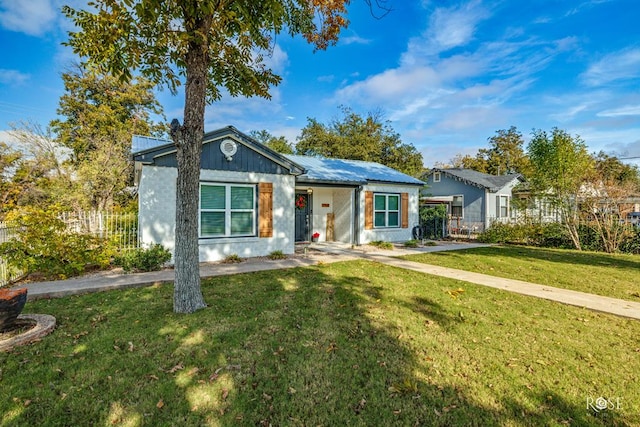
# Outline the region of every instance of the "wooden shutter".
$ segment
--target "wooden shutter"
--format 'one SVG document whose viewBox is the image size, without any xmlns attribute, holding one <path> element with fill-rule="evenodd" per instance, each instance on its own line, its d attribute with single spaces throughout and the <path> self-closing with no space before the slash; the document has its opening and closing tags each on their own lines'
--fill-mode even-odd
<svg viewBox="0 0 640 427">
<path fill-rule="evenodd" d="M 409 197 L 408 193 L 401 193 L 401 227 L 404 228 L 408 228 L 409 226 Z"/>
<path fill-rule="evenodd" d="M 365 191 L 365 204 L 364 208 L 365 218 L 365 229 L 369 230 L 373 228 L 373 192 L 369 191 Z"/>
<path fill-rule="evenodd" d="M 273 237 L 273 183 L 260 183 L 258 188 L 259 192 L 259 237 Z"/>
</svg>

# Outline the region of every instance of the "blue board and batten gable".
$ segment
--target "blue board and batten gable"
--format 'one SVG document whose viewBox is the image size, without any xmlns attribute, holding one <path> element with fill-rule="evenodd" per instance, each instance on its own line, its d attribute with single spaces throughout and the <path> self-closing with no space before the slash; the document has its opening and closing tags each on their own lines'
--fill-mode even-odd
<svg viewBox="0 0 640 427">
<path fill-rule="evenodd" d="M 206 133 L 203 137 L 203 144 L 201 160 L 201 169 L 235 172 L 248 172 L 274 174 L 284 174 L 299 175 L 304 172 L 303 168 L 280 154 L 257 142 L 233 127 L 229 126 L 212 132 Z M 134 161 L 157 166 L 172 167 L 177 167 L 176 149 L 173 143 L 168 143 L 134 153 Z M 236 143 L 237 151 L 229 160 L 221 151 L 220 144 L 227 139 L 232 139 Z"/>
</svg>

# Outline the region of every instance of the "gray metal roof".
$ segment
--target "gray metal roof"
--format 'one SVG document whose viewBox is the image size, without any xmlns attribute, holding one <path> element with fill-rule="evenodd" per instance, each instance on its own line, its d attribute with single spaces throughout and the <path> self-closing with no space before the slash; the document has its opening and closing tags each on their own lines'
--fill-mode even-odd
<svg viewBox="0 0 640 427">
<path fill-rule="evenodd" d="M 518 174 L 510 174 L 497 176 L 479 172 L 470 169 L 454 168 L 449 169 L 434 169 L 430 172 L 440 172 L 450 176 L 455 179 L 465 182 L 469 184 L 488 189 L 493 192 L 497 191 L 504 187 L 516 179 L 523 181 L 522 175 Z"/>
<path fill-rule="evenodd" d="M 425 183 L 415 178 L 391 168 L 378 163 L 354 160 L 335 159 L 295 155 L 285 155 L 288 159 L 301 166 L 305 169 L 304 173 L 296 178 L 297 182 L 314 183 L 321 183 L 355 185 L 362 185 L 376 182 L 423 186 Z"/>
</svg>

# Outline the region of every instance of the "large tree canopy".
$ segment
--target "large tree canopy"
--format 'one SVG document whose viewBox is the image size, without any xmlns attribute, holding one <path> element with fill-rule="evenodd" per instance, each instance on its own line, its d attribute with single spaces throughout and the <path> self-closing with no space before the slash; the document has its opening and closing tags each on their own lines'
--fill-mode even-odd
<svg viewBox="0 0 640 427">
<path fill-rule="evenodd" d="M 155 83 L 164 85 L 175 91 L 179 84 L 185 84 L 184 120 L 182 126 L 177 120 L 173 121 L 171 135 L 177 150 L 178 176 L 177 180 L 174 308 L 176 312 L 192 312 L 206 306 L 200 290 L 198 236 L 199 173 L 206 103 L 219 99 L 223 88 L 232 95 L 269 97 L 269 87 L 280 82 L 280 78 L 266 65 L 263 56 L 273 47 L 273 36 L 285 30 L 292 35 L 301 34 L 318 49 L 323 49 L 337 41 L 341 28 L 347 26 L 346 11 L 348 0 L 94 0 L 92 10 L 76 10 L 67 6 L 62 11 L 73 20 L 81 31 L 70 33 L 69 43 L 76 52 L 93 63 L 105 65 L 113 74 L 128 79 L 134 70 Z"/>
<path fill-rule="evenodd" d="M 520 173 L 527 177 L 531 171 L 530 162 L 527 155 L 524 150 L 524 140 L 522 134 L 518 131 L 516 127 L 512 126 L 507 130 L 498 130 L 494 136 L 488 138 L 489 148 L 480 148 L 475 156 L 459 156 L 454 160 L 455 166 L 462 167 L 494 175 L 501 175 L 511 173 Z"/>
<path fill-rule="evenodd" d="M 402 143 L 399 134 L 395 132 L 388 121 L 383 121 L 381 113 L 369 113 L 365 118 L 348 108 L 342 108 L 342 117 L 334 120 L 325 125 L 312 118 L 308 118 L 307 126 L 303 129 L 296 145 L 296 154 L 378 162 L 413 176 L 418 176 L 423 170 L 423 161 L 422 156 L 413 145 Z"/>
<path fill-rule="evenodd" d="M 284 154 L 294 154 L 293 148 L 284 136 L 276 137 L 266 130 L 262 130 L 260 131 L 251 131 L 250 136 L 259 142 L 277 152 Z"/>
<path fill-rule="evenodd" d="M 56 143 L 72 150 L 70 161 L 77 185 L 77 202 L 81 208 L 101 209 L 110 208 L 119 200 L 120 204 L 126 201 L 125 187 L 131 184 L 133 167 L 130 155 L 131 139 L 134 134 L 161 136 L 169 129 L 165 123 L 153 123 L 152 116 L 162 114 L 162 108 L 156 100 L 152 83 L 143 78 L 136 78 L 127 83 L 111 75 L 99 72 L 95 69 L 78 68 L 62 74 L 65 89 L 65 93 L 60 99 L 58 113 L 61 118 L 51 122 L 51 128 L 55 135 Z"/>
</svg>

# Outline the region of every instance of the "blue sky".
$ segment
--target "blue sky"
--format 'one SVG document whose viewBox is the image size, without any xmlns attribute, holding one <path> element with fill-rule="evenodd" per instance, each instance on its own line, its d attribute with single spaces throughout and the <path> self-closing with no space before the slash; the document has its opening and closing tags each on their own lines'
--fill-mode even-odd
<svg viewBox="0 0 640 427">
<path fill-rule="evenodd" d="M 381 110 L 405 143 L 412 143 L 423 155 L 426 166 L 448 161 L 458 153 L 473 154 L 498 130 L 516 126 L 528 139 L 533 128 L 548 130 L 555 126 L 581 136 L 591 151 L 603 151 L 623 157 L 640 156 L 640 4 L 637 0 L 428 1 L 386 0 L 394 10 L 382 19 L 373 18 L 363 0 L 351 0 L 349 29 L 344 30 L 337 46 L 315 53 L 302 39 L 279 35 L 269 64 L 284 78 L 280 85 L 272 89 L 272 100 L 225 97 L 206 109 L 206 130 L 232 125 L 245 132 L 263 129 L 294 142 L 310 116 L 324 123 L 339 116 L 341 104 L 363 115 Z M 71 27 L 59 11 L 63 4 L 82 5 L 80 0 L 0 0 L 0 132 L 9 129 L 9 123 L 29 119 L 44 125 L 56 117 L 57 102 L 63 91 L 60 74 L 77 59 L 62 43 Z M 183 98 L 164 91 L 157 92 L 168 120 L 182 117 Z"/>
</svg>

